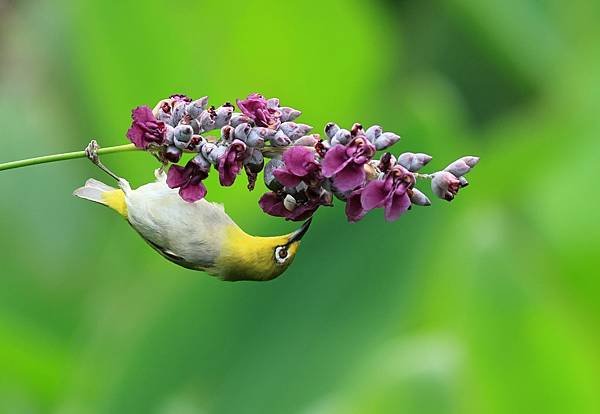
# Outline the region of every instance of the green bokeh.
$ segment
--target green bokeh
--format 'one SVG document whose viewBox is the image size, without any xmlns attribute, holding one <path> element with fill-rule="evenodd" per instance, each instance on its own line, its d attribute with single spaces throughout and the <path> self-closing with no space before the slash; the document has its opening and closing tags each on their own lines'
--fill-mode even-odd
<svg viewBox="0 0 600 414">
<path fill-rule="evenodd" d="M 106 178 L 83 159 L 0 173 L 0 413 L 308 413 L 600 413 L 600 222 L 596 178 L 599 172 L 600 96 L 600 6 L 590 1 L 411 1 L 199 2 L 0 1 L 0 161 L 80 149 L 94 136 L 105 146 L 123 143 L 131 108 L 179 92 L 223 102 L 258 91 L 304 111 L 302 121 L 319 127 L 332 120 L 344 125 L 378 123 L 404 137 L 394 150 L 433 153 L 432 169 L 468 153 L 483 157 L 470 179 L 472 184 L 451 204 L 439 201 L 428 209 L 414 209 L 395 223 L 387 224 L 379 211 L 353 226 L 345 222 L 342 205 L 320 210 L 296 261 L 283 277 L 269 283 L 226 283 L 174 266 L 159 257 L 111 211 L 73 198 L 70 193 L 88 177 Z M 224 203 L 231 216 L 251 234 L 281 234 L 295 226 L 263 214 L 256 204 L 262 188 L 249 194 L 242 182 L 222 190 L 213 176 L 209 179 L 210 199 Z M 112 169 L 139 185 L 151 180 L 155 162 L 147 154 L 129 153 L 105 158 Z"/>
</svg>

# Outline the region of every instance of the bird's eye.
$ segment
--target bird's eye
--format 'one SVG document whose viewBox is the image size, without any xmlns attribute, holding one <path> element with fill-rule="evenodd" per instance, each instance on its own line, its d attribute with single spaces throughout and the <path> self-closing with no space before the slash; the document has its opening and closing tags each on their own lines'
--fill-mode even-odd
<svg viewBox="0 0 600 414">
<path fill-rule="evenodd" d="M 275 249 L 275 258 L 277 262 L 281 264 L 285 262 L 288 258 L 288 251 L 286 246 L 280 246 Z"/>
</svg>

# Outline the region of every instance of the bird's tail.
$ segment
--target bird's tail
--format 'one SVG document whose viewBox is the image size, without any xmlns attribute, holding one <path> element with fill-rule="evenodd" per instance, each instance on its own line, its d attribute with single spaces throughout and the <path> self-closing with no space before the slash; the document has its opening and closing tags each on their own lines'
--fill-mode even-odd
<svg viewBox="0 0 600 414">
<path fill-rule="evenodd" d="M 94 179 L 88 179 L 83 187 L 76 189 L 73 193 L 74 196 L 108 206 L 116 211 L 123 216 L 127 218 L 127 207 L 123 190 L 114 188 Z"/>
</svg>

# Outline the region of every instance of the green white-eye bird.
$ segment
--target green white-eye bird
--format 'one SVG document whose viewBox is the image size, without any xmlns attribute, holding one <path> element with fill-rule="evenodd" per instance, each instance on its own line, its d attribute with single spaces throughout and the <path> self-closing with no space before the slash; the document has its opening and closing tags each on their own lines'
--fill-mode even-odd
<svg viewBox="0 0 600 414">
<path fill-rule="evenodd" d="M 173 263 L 190 269 L 203 271 L 227 281 L 238 281 L 243 280 L 266 281 L 274 279 L 280 275 L 291 265 L 298 250 L 302 237 L 306 234 L 312 219 L 307 220 L 300 229 L 290 234 L 272 237 L 259 237 L 246 234 L 226 213 L 222 205 L 209 202 L 203 199 L 193 203 L 185 202 L 179 195 L 177 190 L 169 188 L 166 183 L 166 175 L 161 172 L 157 173 L 157 181 L 132 190 L 127 181 L 117 176 L 105 167 L 98 159 L 93 142 L 86 151 L 91 161 L 118 181 L 119 188 L 114 188 L 90 178 L 84 186 L 74 191 L 75 196 L 108 206 L 124 217 L 137 232 L 158 252 Z"/>
</svg>

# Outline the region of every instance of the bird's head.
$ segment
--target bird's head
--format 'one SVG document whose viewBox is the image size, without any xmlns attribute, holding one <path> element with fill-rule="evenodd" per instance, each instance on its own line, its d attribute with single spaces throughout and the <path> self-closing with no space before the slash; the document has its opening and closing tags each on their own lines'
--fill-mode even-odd
<svg viewBox="0 0 600 414">
<path fill-rule="evenodd" d="M 216 263 L 215 273 L 223 279 L 231 281 L 247 280 L 266 281 L 274 279 L 283 273 L 293 261 L 298 250 L 301 240 L 308 230 L 311 223 L 312 218 L 306 221 L 297 231 L 283 236 L 267 237 L 257 237 L 248 235 L 235 225 L 230 228 L 224 241 L 221 254 Z"/>
</svg>

